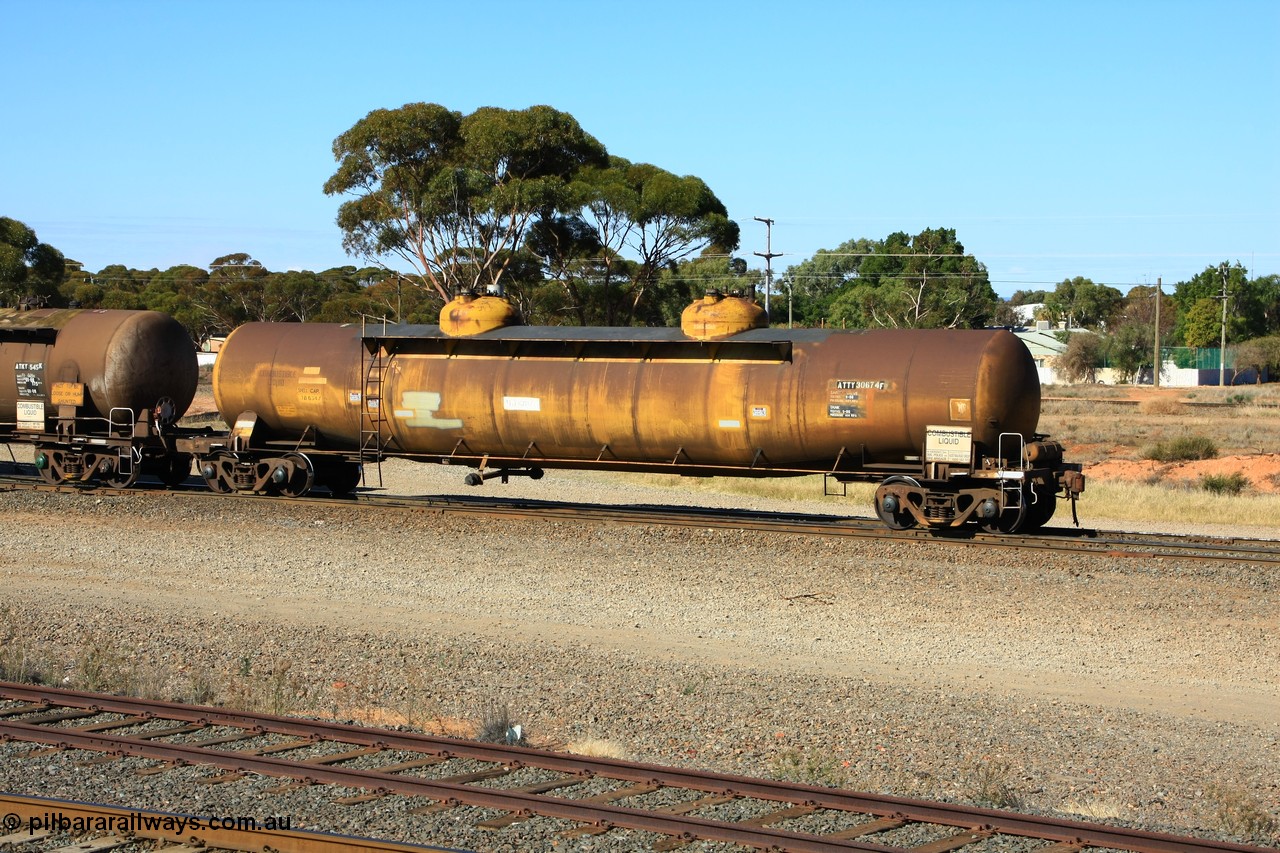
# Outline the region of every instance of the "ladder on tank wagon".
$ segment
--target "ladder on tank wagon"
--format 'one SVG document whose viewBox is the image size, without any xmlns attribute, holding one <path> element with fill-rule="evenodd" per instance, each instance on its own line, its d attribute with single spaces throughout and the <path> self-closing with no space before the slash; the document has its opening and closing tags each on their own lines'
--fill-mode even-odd
<svg viewBox="0 0 1280 853">
<path fill-rule="evenodd" d="M 387 421 L 383 407 L 382 392 L 384 365 L 384 348 L 380 338 L 364 334 L 362 329 L 361 373 L 364 377 L 363 398 L 361 402 L 360 434 L 358 452 L 358 458 L 363 482 L 366 487 L 370 486 L 367 466 L 371 462 L 377 466 L 377 487 L 383 487 L 381 464 L 384 456 L 383 451 L 389 434 L 386 428 Z"/>
</svg>

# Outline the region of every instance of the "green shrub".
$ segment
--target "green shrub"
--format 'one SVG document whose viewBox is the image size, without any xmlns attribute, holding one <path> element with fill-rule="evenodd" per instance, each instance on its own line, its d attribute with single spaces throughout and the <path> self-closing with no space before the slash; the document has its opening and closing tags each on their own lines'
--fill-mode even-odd
<svg viewBox="0 0 1280 853">
<path fill-rule="evenodd" d="M 789 748 L 780 752 L 770 760 L 771 775 L 775 778 L 805 784 L 837 788 L 849 786 L 850 782 L 849 775 L 832 754 Z"/>
<path fill-rule="evenodd" d="M 1212 439 L 1204 436 L 1184 436 L 1165 442 L 1159 442 L 1143 450 L 1143 458 L 1161 462 L 1170 462 L 1200 460 L 1214 458 L 1218 455 L 1218 447 Z"/>
<path fill-rule="evenodd" d="M 1205 475 L 1201 481 L 1201 487 L 1205 490 L 1215 494 L 1239 495 L 1249 484 L 1249 479 L 1239 472 L 1228 475 Z"/>
</svg>

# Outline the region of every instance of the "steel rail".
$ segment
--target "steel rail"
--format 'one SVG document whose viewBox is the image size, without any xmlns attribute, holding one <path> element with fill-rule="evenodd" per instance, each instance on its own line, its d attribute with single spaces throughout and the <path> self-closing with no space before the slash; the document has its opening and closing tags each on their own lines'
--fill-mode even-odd
<svg viewBox="0 0 1280 853">
<path fill-rule="evenodd" d="M 1150 853 L 1207 853 L 1214 850 L 1259 853 L 1262 848 L 1043 817 L 904 798 L 841 791 L 827 788 L 545 751 L 270 715 L 233 713 L 213 708 L 119 698 L 56 688 L 0 683 L 0 696 L 36 707 L 58 706 L 240 729 L 502 764 L 511 771 L 528 766 L 585 778 L 595 777 L 828 809 L 1051 841 L 1074 847 L 1099 847 Z M 799 851 L 863 850 L 892 851 L 894 847 L 684 816 L 657 815 L 643 810 L 410 777 L 202 749 L 198 745 L 168 744 L 0 720 L 0 737 L 172 761 L 213 764 L 227 769 L 413 795 L 518 813 L 542 814 L 602 826 L 614 826 L 672 835 Z"/>
<path fill-rule="evenodd" d="M 765 849 L 782 849 L 806 853 L 830 853 L 852 850 L 898 853 L 899 848 L 849 840 L 833 841 L 822 837 L 730 823 L 683 815 L 673 815 L 510 790 L 474 787 L 465 784 L 365 770 L 322 766 L 262 755 L 222 752 L 194 745 L 146 741 L 125 737 L 83 733 L 13 722 L 0 722 L 0 738 L 50 744 L 65 749 L 81 749 L 169 762 L 213 766 L 226 770 L 404 795 L 424 797 L 451 805 L 462 805 L 552 817 L 604 828 L 623 828 L 683 838 L 727 842 Z"/>
</svg>

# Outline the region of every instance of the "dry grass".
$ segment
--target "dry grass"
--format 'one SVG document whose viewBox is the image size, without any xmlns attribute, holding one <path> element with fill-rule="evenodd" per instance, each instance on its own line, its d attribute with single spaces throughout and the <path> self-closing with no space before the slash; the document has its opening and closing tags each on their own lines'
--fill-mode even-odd
<svg viewBox="0 0 1280 853">
<path fill-rule="evenodd" d="M 845 765 L 829 753 L 789 747 L 781 750 L 769 760 L 770 776 L 780 780 L 818 786 L 837 788 L 847 788 L 851 781 L 850 774 Z"/>
<path fill-rule="evenodd" d="M 1149 388 L 1116 388 L 1107 386 L 1045 387 L 1039 429 L 1076 448 L 1073 458 L 1091 462 L 1109 458 L 1138 458 L 1141 448 L 1189 436 L 1205 436 L 1213 440 L 1223 455 L 1280 453 L 1280 388 L 1273 384 L 1258 387 L 1204 388 L 1153 391 Z M 1082 388 L 1092 390 L 1092 395 L 1082 395 Z"/>
<path fill-rule="evenodd" d="M 1280 839 L 1280 820 L 1259 800 L 1243 788 L 1213 786 L 1205 791 L 1206 798 L 1214 807 L 1214 817 L 1218 828 L 1230 835 L 1250 843 L 1273 844 Z"/>
<path fill-rule="evenodd" d="M 1280 524 L 1280 493 L 1215 494 L 1193 485 L 1161 482 L 1157 479 L 1147 483 L 1090 480 L 1078 507 L 1081 524 L 1097 524 L 1098 519 L 1113 521 L 1153 521 L 1170 524 L 1209 522 L 1276 529 Z M 871 483 L 851 483 L 846 497 L 823 496 L 821 476 L 780 479 L 688 478 L 658 474 L 589 474 L 599 478 L 692 494 L 713 494 L 717 496 L 746 496 L 760 500 L 778 501 L 782 505 L 797 502 L 819 502 L 819 511 L 868 517 L 872 514 L 872 497 L 877 488 Z M 1063 501 L 1051 524 L 1070 524 L 1071 508 Z"/>
<path fill-rule="evenodd" d="M 1045 388 L 1040 429 L 1065 442 L 1070 460 L 1093 463 L 1116 459 L 1137 460 L 1150 455 L 1154 447 L 1173 447 L 1191 441 L 1212 442 L 1220 456 L 1247 456 L 1280 453 L 1280 384 L 1223 388 L 1162 389 L 1091 386 Z M 1147 482 L 1090 481 L 1079 507 L 1084 520 L 1102 518 L 1113 520 L 1170 523 L 1214 522 L 1276 529 L 1280 524 L 1280 495 L 1243 490 L 1240 494 L 1214 493 L 1192 483 L 1159 480 L 1155 466 Z"/>
<path fill-rule="evenodd" d="M 28 634 L 28 627 L 6 607 L 0 604 L 0 680 L 39 684 L 48 683 L 52 680 L 56 665 L 53 656 Z"/>
<path fill-rule="evenodd" d="M 1092 519 L 1170 523 L 1206 522 L 1274 528 L 1280 527 L 1280 494 L 1216 494 L 1198 487 L 1159 482 L 1145 483 L 1090 480 L 1078 506 L 1081 523 L 1089 526 Z M 822 497 L 822 477 L 777 480 L 744 480 L 732 478 L 685 479 L 663 475 L 598 474 L 594 476 L 659 488 L 667 488 L 693 494 L 738 495 L 775 500 L 781 503 L 800 501 L 822 501 L 829 504 L 831 514 L 870 517 L 875 486 L 870 484 L 851 484 L 846 497 Z M 1070 507 L 1062 501 L 1052 524 L 1070 524 Z"/>
<path fill-rule="evenodd" d="M 1145 416 L 1167 416 L 1184 414 L 1186 408 L 1183 403 L 1172 397 L 1152 397 L 1141 401 L 1138 406 L 1140 413 Z"/>
<path fill-rule="evenodd" d="M 621 760 L 629 760 L 629 755 L 623 746 L 614 741 L 602 738 L 592 737 L 587 737 L 568 744 L 566 748 L 568 752 L 587 757 L 596 758 L 605 758 Z"/>
<path fill-rule="evenodd" d="M 1093 820 L 1113 820 L 1125 817 L 1127 810 L 1123 803 L 1115 798 L 1094 797 L 1087 799 L 1076 799 L 1065 802 L 1058 810 L 1063 813 Z"/>
<path fill-rule="evenodd" d="M 1017 775 L 1011 766 L 1005 762 L 982 761 L 976 764 L 964 782 L 964 797 L 979 806 L 1008 810 L 1020 809 L 1023 805 L 1023 798 L 1017 789 Z"/>
<path fill-rule="evenodd" d="M 36 629 L 14 613 L 0 606 L 0 679 L 24 683 L 47 684 L 89 691 L 198 704 L 210 704 L 217 693 L 209 674 L 176 669 L 149 658 L 111 636 L 91 628 L 83 636 L 79 645 L 72 647 L 54 647 L 34 633 Z"/>
</svg>

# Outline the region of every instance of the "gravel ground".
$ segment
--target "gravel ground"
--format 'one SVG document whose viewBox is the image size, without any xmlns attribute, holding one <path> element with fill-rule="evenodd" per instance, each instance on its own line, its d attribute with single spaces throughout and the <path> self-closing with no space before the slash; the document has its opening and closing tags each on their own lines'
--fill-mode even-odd
<svg viewBox="0 0 1280 853">
<path fill-rule="evenodd" d="M 715 530 L 483 521 L 405 510 L 373 513 L 348 506 L 289 506 L 209 497 L 56 495 L 0 493 L 0 557 L 6 582 L 0 605 L 0 666 L 32 666 L 56 683 L 242 706 L 463 733 L 505 707 L 535 744 L 602 749 L 630 758 L 898 794 L 996 805 L 1272 844 L 1280 840 L 1280 601 L 1273 569 L 1151 559 L 1013 554 L 934 545 L 822 540 Z M 211 772 L 197 767 L 143 777 L 121 772 L 117 764 L 77 766 L 75 754 L 28 755 L 30 747 L 0 743 L 0 789 L 178 811 L 259 814 L 267 779 L 194 787 L 181 782 Z M 472 829 L 475 811 L 408 817 L 400 797 L 347 808 L 332 805 L 330 791 L 304 789 L 270 799 L 270 811 L 319 828 L 491 850 L 550 849 L 554 841 L 519 824 L 494 833 Z M 715 503 L 710 496 L 553 471 L 543 481 L 485 485 L 486 494 L 623 503 Z M 461 471 L 399 463 L 383 468 L 387 487 L 395 493 L 460 491 Z M 558 842 L 555 849 L 639 849 L 646 837 L 617 833 Z M 796 505 L 724 495 L 723 503 L 792 510 Z M 840 503 L 814 502 L 801 509 L 848 513 Z"/>
</svg>

